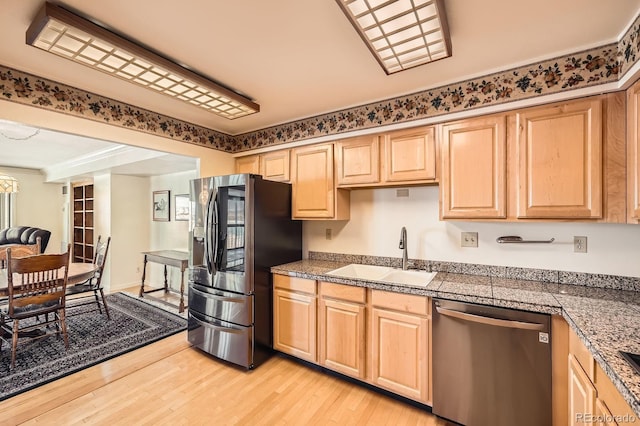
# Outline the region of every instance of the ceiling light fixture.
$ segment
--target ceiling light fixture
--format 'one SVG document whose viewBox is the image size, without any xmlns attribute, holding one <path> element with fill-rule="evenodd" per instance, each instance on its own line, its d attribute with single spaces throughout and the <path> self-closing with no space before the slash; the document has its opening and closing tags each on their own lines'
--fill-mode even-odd
<svg viewBox="0 0 640 426">
<path fill-rule="evenodd" d="M 443 0 L 336 0 L 359 34 L 387 74 L 394 73 L 451 56 L 451 45 Z"/>
<path fill-rule="evenodd" d="M 18 181 L 14 178 L 10 176 L 6 175 L 0 175 L 0 193 L 13 193 L 18 192 Z"/>
<path fill-rule="evenodd" d="M 38 14 L 28 29 L 26 35 L 26 43 L 62 57 L 175 98 L 204 109 L 226 118 L 233 119 L 259 112 L 261 106 L 246 97 L 202 76 L 116 34 L 58 6 L 47 2 Z"/>
</svg>

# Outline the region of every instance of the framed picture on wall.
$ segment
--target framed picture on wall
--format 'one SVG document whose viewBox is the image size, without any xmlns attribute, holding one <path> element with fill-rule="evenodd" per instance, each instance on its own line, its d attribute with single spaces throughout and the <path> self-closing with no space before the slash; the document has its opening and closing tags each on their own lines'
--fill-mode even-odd
<svg viewBox="0 0 640 426">
<path fill-rule="evenodd" d="M 169 221 L 170 201 L 170 190 L 164 190 L 162 191 L 153 191 L 153 201 L 152 205 L 153 213 L 153 221 Z"/>
<path fill-rule="evenodd" d="M 175 208 L 174 219 L 176 221 L 188 221 L 190 213 L 189 196 L 188 194 L 177 194 L 174 198 L 174 204 Z"/>
</svg>

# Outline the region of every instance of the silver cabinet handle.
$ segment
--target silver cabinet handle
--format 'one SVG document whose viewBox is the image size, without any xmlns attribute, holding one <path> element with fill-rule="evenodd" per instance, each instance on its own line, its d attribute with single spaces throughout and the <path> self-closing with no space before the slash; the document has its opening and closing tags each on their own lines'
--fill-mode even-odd
<svg viewBox="0 0 640 426">
<path fill-rule="evenodd" d="M 487 325 L 526 330 L 542 331 L 546 329 L 544 324 L 500 319 L 471 314 L 440 307 L 436 307 L 436 311 L 442 315 L 451 317 L 463 320 Z"/>
</svg>

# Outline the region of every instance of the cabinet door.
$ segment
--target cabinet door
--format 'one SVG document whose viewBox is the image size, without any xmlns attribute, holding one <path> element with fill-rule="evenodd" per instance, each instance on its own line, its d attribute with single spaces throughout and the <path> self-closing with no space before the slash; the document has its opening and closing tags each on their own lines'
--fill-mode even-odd
<svg viewBox="0 0 640 426">
<path fill-rule="evenodd" d="M 418 401 L 428 402 L 429 364 L 428 356 L 429 352 L 429 320 L 424 317 L 391 311 L 373 307 L 371 311 L 371 374 L 372 383 L 396 393 Z"/>
<path fill-rule="evenodd" d="M 370 184 L 378 183 L 380 179 L 380 165 L 379 140 L 378 136 L 367 136 L 341 141 L 336 143 L 336 166 L 338 185 Z"/>
<path fill-rule="evenodd" d="M 293 207 L 292 214 L 294 218 L 334 218 L 334 212 L 333 155 L 333 144 L 324 144 L 292 149 L 292 171 L 293 177 L 292 200 Z"/>
<path fill-rule="evenodd" d="M 317 362 L 316 345 L 316 296 L 295 293 L 279 289 L 274 289 L 274 349 L 311 362 Z"/>
<path fill-rule="evenodd" d="M 506 120 L 504 116 L 492 116 L 488 117 L 461 121 L 442 126 L 441 141 L 442 172 L 440 181 L 441 215 L 443 219 L 463 218 L 465 219 L 506 218 Z"/>
<path fill-rule="evenodd" d="M 265 179 L 276 181 L 289 182 L 290 178 L 290 154 L 289 150 L 283 150 L 262 154 L 260 157 L 260 173 L 263 177 Z"/>
<path fill-rule="evenodd" d="M 320 364 L 328 368 L 353 377 L 364 379 L 366 374 L 365 365 L 365 344 L 366 340 L 365 329 L 365 305 L 348 302 L 321 298 L 319 305 L 319 336 Z"/>
<path fill-rule="evenodd" d="M 594 415 L 595 388 L 575 357 L 569 353 L 569 420 L 571 425 L 584 425 L 587 421 L 587 417 Z"/>
<path fill-rule="evenodd" d="M 604 402 L 598 398 L 596 398 L 594 408 L 594 412 L 596 419 L 595 426 L 618 426 L 608 408 Z"/>
<path fill-rule="evenodd" d="M 242 157 L 236 158 L 236 173 L 240 173 L 242 174 L 246 173 L 255 174 L 260 174 L 260 163 L 258 155 L 251 155 L 253 156 Z"/>
<path fill-rule="evenodd" d="M 385 155 L 384 168 L 385 172 L 384 181 L 389 182 L 436 181 L 436 156 L 435 133 L 434 127 L 427 127 L 400 131 L 391 133 L 385 136 Z"/>
<path fill-rule="evenodd" d="M 518 207 L 517 217 L 523 218 L 602 218 L 602 113 L 601 100 L 587 100 L 549 107 L 537 108 L 523 111 L 516 114 L 517 139 L 516 144 L 518 163 L 517 169 Z"/>
<path fill-rule="evenodd" d="M 640 220 L 640 81 L 627 90 L 627 190 L 627 218 L 630 223 L 638 223 Z"/>
</svg>

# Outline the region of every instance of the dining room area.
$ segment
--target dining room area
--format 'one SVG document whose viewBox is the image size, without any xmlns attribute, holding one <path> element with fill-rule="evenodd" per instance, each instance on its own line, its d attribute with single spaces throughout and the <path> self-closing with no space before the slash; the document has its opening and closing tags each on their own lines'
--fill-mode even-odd
<svg viewBox="0 0 640 426">
<path fill-rule="evenodd" d="M 151 223 L 151 192 L 152 178 L 105 173 L 71 182 L 49 182 L 40 170 L 3 166 L 0 174 L 8 183 L 0 188 L 0 295 L 0 404 L 11 401 L 17 396 L 160 340 L 186 330 L 186 319 L 165 303 L 153 303 L 149 297 L 139 298 L 144 250 L 154 249 L 151 228 L 155 224 L 167 229 L 168 223 Z M 148 285 L 161 279 L 162 271 L 150 265 L 147 275 Z M 158 299 L 173 301 L 172 292 L 168 291 Z M 171 288 L 179 278 L 176 272 L 169 277 Z M 163 185 L 182 180 L 182 176 L 159 183 Z M 172 221 L 173 227 L 186 227 L 186 223 Z M 181 188 L 169 186 L 176 194 Z"/>
</svg>

